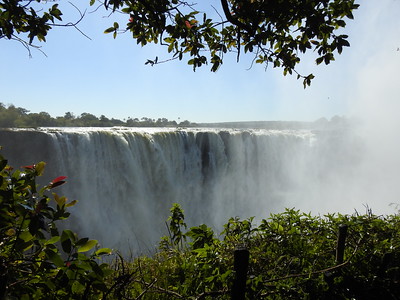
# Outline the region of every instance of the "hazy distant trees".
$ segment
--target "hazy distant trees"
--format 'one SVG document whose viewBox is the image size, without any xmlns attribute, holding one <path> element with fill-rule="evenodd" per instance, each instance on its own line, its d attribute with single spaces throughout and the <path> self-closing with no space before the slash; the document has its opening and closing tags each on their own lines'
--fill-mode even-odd
<svg viewBox="0 0 400 300">
<path fill-rule="evenodd" d="M 315 121 L 314 123 L 314 127 L 320 129 L 330 129 L 335 128 L 333 129 L 349 127 L 350 123 L 354 124 L 356 120 L 349 120 L 347 117 L 335 115 L 329 120 L 325 118 L 321 118 Z"/>
<path fill-rule="evenodd" d="M 46 112 L 42 112 L 38 113 L 34 113 L 26 114 L 24 117 L 24 126 L 35 127 L 45 126 L 46 127 L 56 126 L 56 120 L 50 116 L 51 115 Z"/>
<path fill-rule="evenodd" d="M 145 117 L 140 118 L 132 118 L 130 117 L 125 121 L 113 118 L 109 119 L 104 114 L 98 117 L 90 113 L 83 113 L 77 117 L 71 112 L 66 112 L 64 116 L 52 117 L 48 112 L 31 113 L 26 109 L 12 105 L 13 104 L 7 106 L 0 102 L 0 128 L 29 127 L 111 127 L 116 126 L 139 127 L 158 127 L 195 126 L 197 125 L 186 120 L 178 124 L 176 121 L 163 118 L 154 119 Z"/>
<path fill-rule="evenodd" d="M 90 113 L 83 113 L 77 117 L 71 112 L 67 112 L 62 116 L 52 117 L 48 112 L 30 113 L 26 108 L 17 107 L 11 104 L 7 106 L 0 102 L 0 128 L 55 127 L 111 127 L 115 126 L 136 127 L 190 127 L 201 126 L 214 127 L 247 128 L 280 129 L 294 129 L 305 128 L 309 129 L 314 128 L 323 130 L 348 127 L 354 121 L 342 116 L 334 116 L 329 120 L 323 117 L 313 122 L 281 121 L 236 122 L 212 123 L 194 123 L 187 120 L 180 121 L 170 120 L 166 118 L 158 118 L 156 119 L 147 117 L 137 118 L 128 117 L 125 121 L 113 118 L 109 118 L 104 115 L 98 117 Z"/>
<path fill-rule="evenodd" d="M 0 103 L 0 127 L 22 127 L 24 126 L 26 122 L 26 117 L 28 112 L 29 111 L 23 108 L 13 106 L 15 105 L 10 105 L 7 107 L 2 103 Z"/>
</svg>

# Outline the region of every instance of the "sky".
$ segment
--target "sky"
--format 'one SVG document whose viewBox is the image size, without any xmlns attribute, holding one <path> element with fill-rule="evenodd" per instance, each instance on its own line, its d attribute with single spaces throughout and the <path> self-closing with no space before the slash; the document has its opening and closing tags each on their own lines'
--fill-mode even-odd
<svg viewBox="0 0 400 300">
<path fill-rule="evenodd" d="M 184 62 L 172 62 L 151 67 L 144 64 L 148 58 L 168 58 L 166 49 L 153 46 L 139 47 L 128 33 L 114 38 L 102 32 L 116 20 L 126 22 L 126 15 L 107 17 L 103 11 L 92 12 L 94 8 L 86 7 L 89 1 L 73 0 L 75 4 L 83 11 L 87 8 L 86 16 L 77 27 L 91 39 L 85 37 L 73 28 L 55 28 L 48 34 L 46 43 L 39 43 L 47 56 L 36 50 L 32 50 L 32 58 L 20 43 L 0 38 L 0 102 L 25 108 L 32 112 L 48 111 L 53 117 L 62 116 L 67 112 L 72 112 L 77 116 L 85 112 L 119 119 L 134 118 L 165 118 L 178 121 L 207 122 L 286 120 L 313 121 L 322 117 L 329 119 L 336 115 L 349 117 L 366 116 L 373 121 L 384 119 L 396 122 L 399 105 L 400 85 L 399 73 L 400 67 L 400 0 L 358 0 L 361 6 L 355 13 L 355 20 L 349 20 L 343 33 L 348 34 L 351 45 L 329 65 L 316 66 L 314 62 L 315 57 L 307 55 L 298 70 L 304 74 L 313 73 L 316 77 L 308 89 L 303 89 L 302 81 L 292 76 L 283 77 L 282 70 L 255 65 L 249 70 L 251 57 L 242 57 L 238 64 L 235 55 L 227 56 L 223 65 L 217 73 L 211 73 L 208 67 L 200 68 L 195 72 Z M 79 13 L 66 1 L 60 1 L 60 7 L 64 14 L 64 20 L 71 21 L 79 19 Z M 204 6 L 213 3 L 217 8 L 219 1 L 203 1 Z"/>
</svg>

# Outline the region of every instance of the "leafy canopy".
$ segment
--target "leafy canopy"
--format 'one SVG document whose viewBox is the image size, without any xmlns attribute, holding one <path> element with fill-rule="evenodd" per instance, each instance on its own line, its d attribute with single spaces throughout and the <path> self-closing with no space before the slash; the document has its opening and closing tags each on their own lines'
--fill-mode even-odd
<svg viewBox="0 0 400 300">
<path fill-rule="evenodd" d="M 238 58 L 243 53 L 251 53 L 254 57 L 253 62 L 283 68 L 284 75 L 297 73 L 298 78 L 304 78 L 304 86 L 309 85 L 314 76 L 312 74 L 305 76 L 300 75 L 296 70 L 296 66 L 300 61 L 300 54 L 312 49 L 317 53 L 316 64 L 328 64 L 334 60 L 334 54 L 342 52 L 343 48 L 350 45 L 347 40 L 348 36 L 343 34 L 337 34 L 338 30 L 346 26 L 345 19 L 353 19 L 353 10 L 357 9 L 359 5 L 353 0 L 241 0 L 220 0 L 221 11 L 214 7 L 220 18 L 213 20 L 207 14 L 196 9 L 196 5 L 183 1 L 154 1 L 150 0 L 142 1 L 110 0 L 105 2 L 105 7 L 128 14 L 130 18 L 125 30 L 120 30 L 120 26 L 116 22 L 104 32 L 109 33 L 113 32 L 115 38 L 118 32 L 130 31 L 139 44 L 143 46 L 149 43 L 159 43 L 166 46 L 173 59 L 181 60 L 187 56 L 189 65 L 195 69 L 209 63 L 211 64 L 211 71 L 216 71 L 223 62 L 224 55 L 228 52 L 236 52 Z M 148 60 L 148 64 L 155 64 L 159 62 L 157 57 L 155 60 Z"/>
<path fill-rule="evenodd" d="M 104 32 L 113 33 L 114 39 L 119 33 L 130 32 L 137 43 L 143 46 L 149 43 L 154 43 L 166 46 L 171 59 L 185 59 L 195 69 L 207 64 L 211 64 L 211 71 L 216 72 L 223 62 L 224 55 L 229 52 L 236 52 L 238 60 L 243 53 L 253 54 L 253 62 L 283 68 L 284 75 L 296 73 L 298 77 L 303 79 L 304 86 L 309 85 L 314 76 L 310 74 L 306 76 L 299 74 L 296 70 L 301 54 L 313 50 L 317 55 L 316 64 L 328 64 L 334 60 L 334 55 L 342 52 L 343 48 L 350 45 L 345 34 L 339 34 L 340 30 L 345 27 L 347 19 L 353 19 L 353 12 L 359 5 L 353 0 L 220 0 L 219 6 L 209 5 L 209 11 L 201 12 L 197 4 L 176 0 L 106 0 L 97 5 L 113 12 L 127 14 L 127 24 L 123 26 L 116 22 Z M 56 18 L 61 21 L 61 12 L 56 4 L 39 15 L 31 5 L 19 0 L 0 0 L 0 38 L 15 39 L 19 33 L 27 33 L 30 45 L 35 37 L 40 41 L 45 41 L 45 36 L 54 24 Z M 148 64 L 153 65 L 161 62 L 157 57 L 153 60 L 147 60 Z M 90 5 L 96 5 L 96 0 L 90 0 Z M 210 17 L 211 14 L 218 15 L 217 19 Z M 46 1 L 37 0 L 36 2 L 42 3 Z"/>
</svg>

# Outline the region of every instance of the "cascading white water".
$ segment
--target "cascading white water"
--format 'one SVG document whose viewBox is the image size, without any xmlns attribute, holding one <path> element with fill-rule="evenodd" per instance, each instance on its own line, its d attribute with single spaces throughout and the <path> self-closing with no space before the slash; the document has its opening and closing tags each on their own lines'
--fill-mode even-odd
<svg viewBox="0 0 400 300">
<path fill-rule="evenodd" d="M 198 225 L 202 223 L 213 226 L 219 226 L 225 223 L 230 216 L 267 218 L 269 213 L 282 211 L 286 207 L 294 207 L 316 213 L 339 211 L 351 212 L 357 206 L 367 203 L 367 199 L 357 199 L 355 195 L 359 195 L 360 182 L 357 178 L 363 161 L 364 150 L 362 141 L 346 131 L 325 131 L 321 132 L 303 131 L 195 129 L 181 130 L 168 129 L 88 128 L 47 129 L 4 131 L 0 133 L 0 144 L 5 147 L 4 151 L 11 164 L 23 165 L 43 160 L 48 162 L 46 179 L 51 180 L 51 176 L 68 176 L 68 182 L 59 193 L 80 201 L 72 210 L 70 225 L 82 235 L 98 239 L 103 246 L 113 247 L 132 252 L 152 250 L 161 236 L 166 233 L 165 221 L 173 202 L 181 204 L 185 211 L 186 220 L 189 225 Z"/>
</svg>

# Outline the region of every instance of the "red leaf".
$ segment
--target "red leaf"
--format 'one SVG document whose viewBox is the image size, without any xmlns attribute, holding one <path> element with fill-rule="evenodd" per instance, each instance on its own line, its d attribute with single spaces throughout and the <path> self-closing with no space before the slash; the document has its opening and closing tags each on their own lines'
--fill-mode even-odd
<svg viewBox="0 0 400 300">
<path fill-rule="evenodd" d="M 51 181 L 52 184 L 54 184 L 61 181 L 65 181 L 63 180 L 67 178 L 66 176 L 60 176 Z"/>
<path fill-rule="evenodd" d="M 61 185 L 65 183 L 65 181 L 58 181 L 54 183 L 49 183 L 51 184 L 47 187 L 50 188 L 54 188 Z"/>
<path fill-rule="evenodd" d="M 188 29 L 192 28 L 192 24 L 188 21 L 186 19 L 185 24 Z"/>
<path fill-rule="evenodd" d="M 35 169 L 36 166 L 34 165 L 30 165 L 28 166 L 24 166 L 21 168 L 28 169 L 32 169 L 30 170 Z"/>
<path fill-rule="evenodd" d="M 52 180 L 48 186 L 49 189 L 54 188 L 63 184 L 67 181 L 63 180 L 67 178 L 66 176 L 60 176 L 56 178 L 53 181 Z"/>
</svg>

